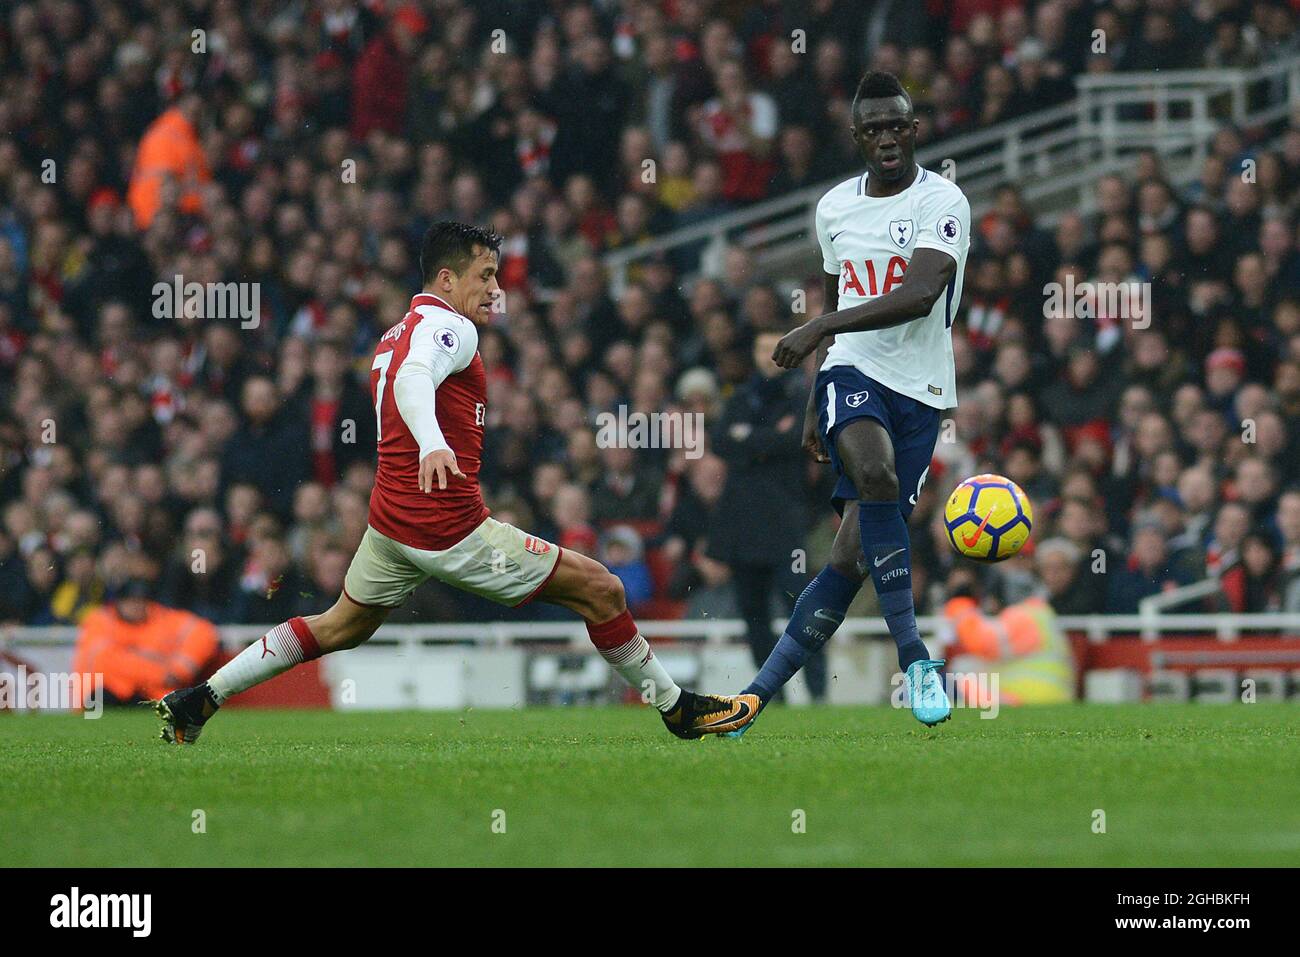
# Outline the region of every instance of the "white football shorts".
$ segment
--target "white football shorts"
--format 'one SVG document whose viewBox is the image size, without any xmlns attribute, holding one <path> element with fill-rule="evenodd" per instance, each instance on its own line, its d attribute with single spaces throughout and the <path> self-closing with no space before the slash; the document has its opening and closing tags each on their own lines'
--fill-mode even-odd
<svg viewBox="0 0 1300 957">
<path fill-rule="evenodd" d="M 523 605 L 540 591 L 557 568 L 562 548 L 489 516 L 462 540 L 444 551 L 422 550 L 399 543 L 368 526 L 346 575 L 344 585 L 345 595 L 359 605 L 397 608 L 421 584 L 431 578 L 510 607 Z"/>
</svg>

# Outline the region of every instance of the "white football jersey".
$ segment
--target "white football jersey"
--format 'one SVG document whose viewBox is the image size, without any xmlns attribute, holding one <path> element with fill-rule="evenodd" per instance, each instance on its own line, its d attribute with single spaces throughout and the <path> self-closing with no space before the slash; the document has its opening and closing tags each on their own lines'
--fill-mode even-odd
<svg viewBox="0 0 1300 957">
<path fill-rule="evenodd" d="M 899 285 L 916 248 L 938 249 L 952 256 L 958 264 L 953 279 L 928 315 L 891 328 L 838 334 L 821 368 L 850 365 L 895 391 L 938 409 L 956 407 L 955 374 L 950 329 L 959 304 L 970 238 L 971 218 L 968 200 L 954 183 L 921 167 L 911 186 L 895 196 L 873 197 L 866 194 L 866 172 L 839 184 L 823 195 L 816 208 L 815 227 L 827 273 L 840 276 L 838 309 L 843 310 L 886 294 Z"/>
</svg>

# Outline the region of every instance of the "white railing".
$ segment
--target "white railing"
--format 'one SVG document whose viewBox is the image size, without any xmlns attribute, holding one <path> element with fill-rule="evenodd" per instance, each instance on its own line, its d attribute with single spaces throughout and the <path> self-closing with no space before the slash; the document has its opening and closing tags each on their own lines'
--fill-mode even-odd
<svg viewBox="0 0 1300 957">
<path fill-rule="evenodd" d="M 1129 169 L 1134 151 L 1153 148 L 1160 154 L 1176 182 L 1185 182 L 1195 175 L 1214 134 L 1225 122 L 1254 126 L 1280 120 L 1300 99 L 1300 57 L 1290 57 L 1249 69 L 1127 73 L 1079 77 L 1077 100 L 986 129 L 940 142 L 917 151 L 918 163 L 959 181 L 977 218 L 986 210 L 997 186 L 1008 181 L 1018 183 L 1027 203 L 1047 213 L 1066 208 L 1092 209 L 1092 189 L 1100 175 Z M 629 267 L 650 257 L 703 243 L 702 274 L 719 275 L 723 251 L 732 244 L 753 252 L 760 273 L 771 275 L 790 265 L 813 262 L 812 221 L 817 200 L 847 174 L 605 256 L 603 261 L 616 299 L 627 285 Z M 1146 115 L 1128 117 L 1136 107 Z"/>
<path fill-rule="evenodd" d="M 1203 580 L 1152 595 L 1140 600 L 1138 606 L 1138 615 L 1148 623 L 1144 627 L 1144 632 L 1153 629 L 1158 629 L 1160 616 L 1170 609 L 1175 608 L 1188 602 L 1205 598 L 1217 594 L 1221 591 L 1221 581 L 1217 578 L 1208 578 Z"/>
<path fill-rule="evenodd" d="M 1139 635 L 1148 641 L 1172 634 L 1214 635 L 1227 643 L 1252 632 L 1300 638 L 1300 613 L 1222 614 L 1140 614 L 1130 615 L 1061 616 L 1058 620 L 1061 629 L 1085 635 L 1096 644 L 1117 636 Z M 499 622 L 488 623 L 384 625 L 371 642 L 398 645 L 467 644 L 490 647 L 517 644 L 558 644 L 584 650 L 591 646 L 583 622 Z M 637 623 L 647 639 L 669 638 L 718 646 L 741 641 L 747 628 L 741 619 L 644 620 Z M 52 626 L 48 627 L 13 627 L 0 632 L 0 649 L 21 656 L 24 648 L 64 647 L 76 643 L 76 627 Z M 836 633 L 836 641 L 848 643 L 889 634 L 881 618 L 852 617 L 845 620 Z M 226 625 L 219 629 L 224 644 L 231 649 L 241 648 L 265 634 L 272 625 Z M 947 625 L 941 616 L 920 616 L 917 623 L 923 635 L 937 634 Z M 785 626 L 786 619 L 773 619 L 774 634 Z"/>
<path fill-rule="evenodd" d="M 1151 130 L 1158 136 L 1185 129 L 1202 130 L 1204 126 L 1180 127 L 1179 123 L 1215 121 L 1215 129 L 1223 122 L 1241 124 L 1273 121 L 1285 117 L 1291 105 L 1300 102 L 1300 56 L 1275 60 L 1253 68 L 1136 72 L 1083 76 L 1076 79 L 1080 125 L 1090 126 L 1099 114 L 1102 140 L 1115 140 L 1132 129 Z M 1151 107 L 1153 117 L 1125 121 L 1118 115 L 1121 107 L 1136 105 Z M 1267 103 L 1253 111 L 1250 103 L 1252 93 Z"/>
<path fill-rule="evenodd" d="M 630 248 L 606 254 L 603 261 L 616 299 L 626 285 L 628 268 L 636 262 L 703 242 L 707 245 L 702 256 L 702 273 L 715 276 L 721 268 L 721 254 L 731 244 L 754 251 L 761 267 L 771 260 L 794 254 L 810 254 L 809 238 L 816 204 L 828 189 L 852 175 L 847 172 L 831 179 L 668 234 Z M 917 163 L 942 174 L 958 176 L 974 209 L 977 198 L 987 198 L 998 184 L 1019 175 L 1020 170 L 1030 164 L 1041 169 L 1046 148 L 1076 121 L 1074 104 L 1065 104 L 987 129 L 952 138 L 917 151 Z"/>
<path fill-rule="evenodd" d="M 1289 57 L 1247 69 L 1193 70 L 1082 76 L 1075 81 L 1079 95 L 1076 102 L 1080 140 L 1092 146 L 1084 160 L 1110 171 L 1124 151 L 1155 147 L 1167 158 L 1186 160 L 1195 174 L 1207 154 L 1213 135 L 1226 124 L 1257 126 L 1282 120 L 1295 103 L 1300 103 L 1300 57 Z M 1080 193 L 1080 202 L 1091 203 L 1091 193 Z"/>
</svg>

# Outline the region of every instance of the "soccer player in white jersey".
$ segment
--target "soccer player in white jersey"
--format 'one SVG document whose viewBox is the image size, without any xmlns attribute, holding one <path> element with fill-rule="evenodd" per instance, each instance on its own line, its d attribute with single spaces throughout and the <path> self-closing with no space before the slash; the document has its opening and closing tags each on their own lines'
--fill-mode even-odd
<svg viewBox="0 0 1300 957">
<path fill-rule="evenodd" d="M 772 357 L 781 367 L 794 368 L 815 350 L 818 368 L 804 425 L 804 447 L 819 461 L 830 462 L 839 478 L 832 499 L 843 520 L 828 563 L 801 594 L 787 629 L 746 693 L 756 693 L 765 704 L 835 631 L 867 575 L 871 576 L 904 673 L 912 713 L 927 726 L 948 719 L 951 708 L 938 671 L 944 662 L 931 659 L 917 629 L 911 583 L 907 522 L 928 472 L 943 410 L 956 406 L 954 366 L 950 330 L 960 297 L 970 234 L 970 205 L 956 184 L 915 164 L 914 151 L 917 126 L 910 99 L 894 75 L 873 71 L 862 78 L 853 101 L 851 131 L 866 170 L 829 190 L 817 204 L 815 227 L 823 260 L 827 312 L 783 336 Z"/>
<path fill-rule="evenodd" d="M 490 517 L 478 484 L 487 402 L 486 377 L 478 349 L 478 326 L 487 323 L 499 288 L 496 277 L 501 236 L 466 223 L 434 223 L 424 237 L 420 258 L 424 284 L 404 316 L 380 338 L 371 367 L 370 386 L 378 423 L 378 465 L 366 529 L 334 606 L 321 615 L 293 618 L 275 627 L 199 685 L 168 694 L 154 706 L 164 722 L 163 739 L 178 744 L 194 744 L 204 724 L 226 700 L 309 659 L 363 644 L 416 587 L 431 577 L 512 608 L 536 599 L 560 605 L 581 615 L 596 649 L 629 684 L 648 696 L 672 734 L 689 739 L 739 729 L 757 714 L 757 697 L 696 694 L 679 688 L 661 665 L 628 611 L 621 582 L 600 563 Z"/>
</svg>

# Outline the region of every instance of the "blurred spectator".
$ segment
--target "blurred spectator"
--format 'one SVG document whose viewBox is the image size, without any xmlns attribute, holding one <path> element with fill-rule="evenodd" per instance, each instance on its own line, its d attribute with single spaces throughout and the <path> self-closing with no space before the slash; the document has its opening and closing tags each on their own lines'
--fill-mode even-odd
<svg viewBox="0 0 1300 957">
<path fill-rule="evenodd" d="M 306 409 L 311 424 L 312 478 L 328 488 L 335 484 L 350 465 L 357 462 L 368 463 L 372 458 L 376 440 L 376 421 L 369 397 L 353 376 L 349 375 L 347 350 L 340 342 L 320 341 L 312 352 L 311 373 L 290 403 L 291 407 Z"/>
<path fill-rule="evenodd" d="M 103 673 L 106 702 L 122 704 L 158 699 L 172 690 L 193 684 L 214 658 L 219 648 L 216 630 L 210 622 L 188 612 L 167 607 L 150 599 L 151 583 L 139 578 L 128 580 L 115 591 L 109 603 L 90 612 L 82 621 L 73 661 L 74 673 Z"/>
<path fill-rule="evenodd" d="M 1172 566 L 1163 527 L 1156 518 L 1145 518 L 1134 524 L 1132 551 L 1124 565 L 1111 571 L 1106 611 L 1113 614 L 1137 614 L 1141 599 L 1168 592 L 1188 582 Z"/>
<path fill-rule="evenodd" d="M 739 614 L 729 590 L 730 567 L 707 554 L 710 517 L 721 502 L 725 486 L 727 470 L 725 462 L 715 455 L 705 455 L 694 463 L 688 474 L 689 485 L 679 496 L 668 523 L 665 553 L 679 563 L 669 591 L 673 598 L 689 599 L 686 618 L 724 617 Z"/>
<path fill-rule="evenodd" d="M 197 508 L 187 516 L 179 552 L 171 558 L 164 570 L 161 592 L 165 604 L 186 610 L 219 624 L 235 621 L 234 600 L 239 577 L 237 560 L 232 554 L 232 548 L 223 537 L 222 521 L 218 512 L 211 508 Z"/>
<path fill-rule="evenodd" d="M 78 548 L 67 559 L 62 580 L 51 595 L 50 614 L 53 624 L 77 624 L 102 603 L 106 589 L 105 584 L 99 576 L 93 551 L 87 548 Z"/>
<path fill-rule="evenodd" d="M 728 60 L 718 68 L 715 77 L 719 96 L 704 102 L 695 129 L 703 147 L 718 159 L 723 171 L 722 195 L 729 201 L 742 202 L 762 199 L 767 193 L 767 186 L 775 167 L 772 156 L 778 129 L 778 117 L 775 102 L 767 94 L 749 89 L 741 60 Z"/>
<path fill-rule="evenodd" d="M 1083 556 L 1075 544 L 1064 539 L 1054 538 L 1037 543 L 1033 554 L 1035 569 L 1045 588 L 1047 601 L 1059 615 L 1072 616 L 1096 613 L 1100 610 L 1091 606 L 1087 589 L 1078 587 L 1082 576 L 1090 573 L 1083 566 Z"/>
<path fill-rule="evenodd" d="M 303 617 L 322 613 L 332 606 L 342 592 L 345 577 L 352 558 L 351 552 L 334 544 L 330 543 L 312 553 L 307 564 L 310 570 L 310 578 L 298 596 L 296 615 Z"/>
<path fill-rule="evenodd" d="M 950 597 L 942 611 L 953 640 L 948 652 L 950 672 L 964 679 L 957 692 L 968 707 L 987 708 L 1068 702 L 1075 698 L 1074 660 L 1052 604 L 1037 595 L 1004 604 L 982 591 L 974 571 L 964 567 L 950 574 L 946 589 Z M 979 675 L 997 674 L 997 685 L 980 686 Z"/>
<path fill-rule="evenodd" d="M 1261 531 L 1250 532 L 1243 540 L 1241 547 L 1241 560 L 1221 576 L 1222 597 L 1227 610 L 1238 613 L 1258 613 L 1281 611 L 1283 595 L 1277 543 L 1271 535 Z"/>
<path fill-rule="evenodd" d="M 308 432 L 296 410 L 285 408 L 272 380 L 268 377 L 256 376 L 247 380 L 242 388 L 241 409 L 245 423 L 226 448 L 221 478 L 224 485 L 246 484 L 256 488 L 275 512 L 288 515 L 295 488 L 308 479 L 310 458 Z"/>
<path fill-rule="evenodd" d="M 282 539 L 268 535 L 256 540 L 251 549 L 239 585 L 234 604 L 234 619 L 239 623 L 262 624 L 292 618 L 304 592 L 302 579 L 292 565 L 288 548 Z"/>
<path fill-rule="evenodd" d="M 601 538 L 598 558 L 623 584 L 628 608 L 634 613 L 652 597 L 653 585 L 649 568 L 645 561 L 641 537 L 631 526 L 617 525 L 608 530 Z"/>
<path fill-rule="evenodd" d="M 627 446 L 627 435 L 615 437 L 615 443 L 601 450 L 600 456 L 605 472 L 592 493 L 592 517 L 598 523 L 605 523 L 652 520 L 658 516 L 660 486 L 658 474 L 643 463 L 639 467 L 636 452 Z"/>
<path fill-rule="evenodd" d="M 727 464 L 726 486 L 710 520 L 707 555 L 729 566 L 738 608 L 746 622 L 749 645 L 756 667 L 762 667 L 778 638 L 772 627 L 772 594 L 795 563 L 809 522 L 806 509 L 789 492 L 801 484 L 806 459 L 801 443 L 809 385 L 800 370 L 782 370 L 771 358 L 783 331 L 770 329 L 755 336 L 752 353 L 754 374 L 726 403 L 712 433 L 713 449 Z M 815 699 L 825 695 L 825 656 L 819 653 L 808 660 L 805 675 Z M 794 601 L 786 590 L 776 589 L 780 597 L 778 615 L 790 615 Z"/>
<path fill-rule="evenodd" d="M 196 214 L 203 212 L 202 186 L 211 181 L 211 174 L 198 129 L 202 107 L 202 97 L 188 92 L 152 123 L 138 145 L 127 198 L 138 228 L 147 229 L 165 203 L 183 213 Z"/>
</svg>

